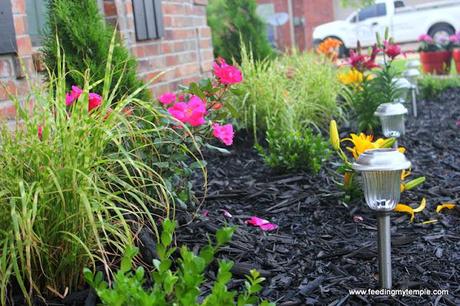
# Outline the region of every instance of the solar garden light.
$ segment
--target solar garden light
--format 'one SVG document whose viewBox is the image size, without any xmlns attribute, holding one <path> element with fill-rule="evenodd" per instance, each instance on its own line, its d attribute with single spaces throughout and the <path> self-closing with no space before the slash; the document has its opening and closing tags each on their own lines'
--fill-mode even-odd
<svg viewBox="0 0 460 306">
<path fill-rule="evenodd" d="M 411 69 L 419 69 L 419 68 L 421 64 L 419 60 L 418 59 L 415 59 L 407 61 L 406 66 L 406 68 Z"/>
<path fill-rule="evenodd" d="M 379 117 L 382 126 L 382 130 L 385 137 L 390 137 L 399 138 L 405 134 L 405 115 L 408 111 L 401 102 L 394 102 L 392 103 L 384 103 L 380 105 L 377 109 L 374 114 Z M 398 141 L 395 141 L 394 147 L 397 148 L 398 146 Z"/>
<path fill-rule="evenodd" d="M 420 77 L 420 73 L 419 69 L 415 68 L 410 68 L 403 73 L 404 77 L 410 82 L 411 86 L 410 91 L 411 91 L 412 101 L 412 105 L 413 113 L 414 117 L 417 117 L 417 95 L 418 91 L 417 82 L 419 75 Z"/>
<path fill-rule="evenodd" d="M 400 198 L 400 192 L 401 174 L 403 170 L 410 168 L 411 164 L 406 158 L 404 154 L 395 149 L 388 148 L 386 149 L 374 149 L 368 150 L 361 154 L 356 162 L 352 166 L 354 170 L 362 173 L 363 189 L 366 202 L 370 209 L 376 211 L 377 215 L 378 243 L 379 284 L 382 289 L 392 289 L 391 248 L 390 212 L 395 208 Z"/>
</svg>

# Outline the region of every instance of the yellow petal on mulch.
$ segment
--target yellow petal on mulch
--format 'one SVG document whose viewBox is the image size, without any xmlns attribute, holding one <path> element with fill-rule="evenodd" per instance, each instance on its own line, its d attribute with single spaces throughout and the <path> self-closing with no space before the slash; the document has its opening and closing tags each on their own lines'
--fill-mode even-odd
<svg viewBox="0 0 460 306">
<path fill-rule="evenodd" d="M 428 220 L 421 223 L 423 224 L 429 224 L 436 223 L 439 221 L 436 219 L 432 219 L 434 220 Z"/>
<path fill-rule="evenodd" d="M 443 203 L 439 205 L 436 208 L 436 212 L 439 213 L 443 210 L 446 209 L 452 209 L 456 207 L 456 205 L 451 203 Z"/>
<path fill-rule="evenodd" d="M 421 202 L 420 206 L 414 209 L 413 208 L 414 213 L 417 213 L 423 211 L 426 207 L 426 200 L 424 197 Z"/>
<path fill-rule="evenodd" d="M 414 219 L 414 209 L 411 207 L 407 205 L 403 204 L 397 204 L 394 210 L 396 212 L 401 212 L 410 214 L 411 216 L 410 222 L 412 223 Z"/>
</svg>

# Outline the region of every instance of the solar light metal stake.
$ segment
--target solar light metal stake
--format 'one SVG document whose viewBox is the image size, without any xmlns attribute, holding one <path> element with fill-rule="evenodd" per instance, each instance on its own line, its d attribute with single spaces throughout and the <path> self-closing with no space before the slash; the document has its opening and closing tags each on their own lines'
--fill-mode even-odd
<svg viewBox="0 0 460 306">
<path fill-rule="evenodd" d="M 410 68 L 404 72 L 404 77 L 410 82 L 411 86 L 410 90 L 411 92 L 413 113 L 414 117 L 417 117 L 417 95 L 418 89 L 417 84 L 417 80 L 420 75 L 420 73 L 419 69 L 415 68 Z"/>
<path fill-rule="evenodd" d="M 353 165 L 353 169 L 362 173 L 364 194 L 367 205 L 373 210 L 377 212 L 378 246 L 379 280 L 380 287 L 384 289 L 392 289 L 391 248 L 390 212 L 395 208 L 400 198 L 401 171 L 410 168 L 411 164 L 406 158 L 404 154 L 395 149 L 373 149 L 364 152 Z"/>
<path fill-rule="evenodd" d="M 401 102 L 394 102 L 392 103 L 384 103 L 380 105 L 377 109 L 374 114 L 380 118 L 381 123 L 382 127 L 382 131 L 385 137 L 393 137 L 397 139 L 405 134 L 405 116 L 408 111 Z M 396 140 L 394 147 L 397 148 L 398 144 Z"/>
</svg>

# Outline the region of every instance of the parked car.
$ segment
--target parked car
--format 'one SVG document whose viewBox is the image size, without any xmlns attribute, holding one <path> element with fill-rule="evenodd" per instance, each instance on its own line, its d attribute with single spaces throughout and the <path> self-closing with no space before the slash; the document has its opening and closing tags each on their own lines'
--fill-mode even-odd
<svg viewBox="0 0 460 306">
<path fill-rule="evenodd" d="M 364 46 L 369 46 L 375 43 L 375 37 L 377 32 L 383 35 L 387 27 L 392 37 L 399 43 L 415 42 L 420 34 L 427 33 L 435 39 L 439 41 L 443 37 L 454 34 L 456 30 L 460 30 L 460 0 L 447 0 L 435 2 L 414 6 L 406 6 L 404 1 L 400 0 L 376 0 L 374 4 L 363 8 L 353 13 L 345 20 L 341 20 L 328 23 L 319 26 L 314 29 L 313 35 L 314 43 L 318 44 L 326 38 L 336 38 L 343 42 L 342 54 L 348 49 L 356 47 L 358 41 Z"/>
</svg>

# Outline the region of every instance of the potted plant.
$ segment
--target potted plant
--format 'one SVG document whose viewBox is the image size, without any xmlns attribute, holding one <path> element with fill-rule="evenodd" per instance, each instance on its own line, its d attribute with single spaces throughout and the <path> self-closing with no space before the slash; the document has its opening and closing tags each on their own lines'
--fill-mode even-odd
<svg viewBox="0 0 460 306">
<path fill-rule="evenodd" d="M 452 57 L 452 53 L 449 49 L 449 44 L 444 44 L 442 45 L 434 41 L 430 35 L 426 34 L 422 34 L 419 38 L 420 46 L 419 48 L 420 58 L 424 72 L 431 74 L 443 75 L 447 74 L 450 70 L 450 65 Z"/>
<path fill-rule="evenodd" d="M 457 73 L 460 74 L 460 31 L 456 33 L 456 34 L 449 37 L 450 42 L 452 46 L 452 54 L 456 67 Z"/>
</svg>

